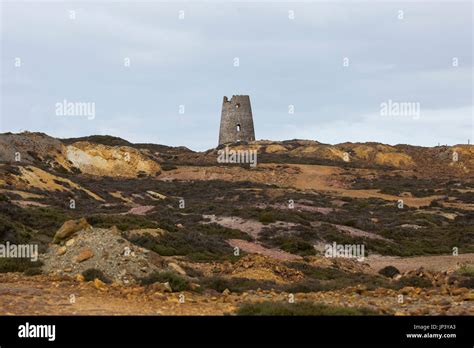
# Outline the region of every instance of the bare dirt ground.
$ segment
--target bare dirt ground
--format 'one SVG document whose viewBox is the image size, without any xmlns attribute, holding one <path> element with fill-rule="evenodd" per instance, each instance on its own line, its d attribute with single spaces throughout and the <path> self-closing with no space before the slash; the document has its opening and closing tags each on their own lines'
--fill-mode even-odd
<svg viewBox="0 0 474 348">
<path fill-rule="evenodd" d="M 277 226 L 281 228 L 289 228 L 297 226 L 297 224 L 289 222 L 279 221 L 265 225 L 257 220 L 248 219 L 244 219 L 239 217 L 233 216 L 225 216 L 207 215 L 203 215 L 203 218 L 209 219 L 209 223 L 216 223 L 224 227 L 240 230 L 248 234 L 255 239 L 258 238 L 259 234 L 264 227 L 268 227 Z"/>
<path fill-rule="evenodd" d="M 209 219 L 209 223 L 216 223 L 224 227 L 235 229 L 238 229 L 248 234 L 254 238 L 258 238 L 258 236 L 264 226 L 263 224 L 258 221 L 254 220 L 244 219 L 239 217 L 229 216 L 203 215 L 203 218 Z"/>
<path fill-rule="evenodd" d="M 448 255 L 423 256 L 413 257 L 405 257 L 405 258 L 393 256 L 389 256 L 371 255 L 365 259 L 365 262 L 369 264 L 374 271 L 377 271 L 384 267 L 391 265 L 397 268 L 402 272 L 417 269 L 421 267 L 426 268 L 424 269 L 440 272 L 455 269 L 460 265 L 474 262 L 474 253 L 468 253 L 466 254 L 459 254 L 458 256 Z"/>
<path fill-rule="evenodd" d="M 80 282 L 72 280 L 54 280 L 44 276 L 26 277 L 19 274 L 7 273 L 0 275 L 0 315 L 221 315 L 234 313 L 240 303 L 268 301 L 288 301 L 290 294 L 271 291 L 251 291 L 238 294 L 218 294 L 214 296 L 187 292 L 179 293 L 161 293 L 143 287 L 97 286 L 92 282 Z M 404 303 L 398 303 L 399 292 L 388 289 L 379 289 L 369 292 L 362 286 L 342 290 L 299 294 L 293 294 L 295 301 L 307 301 L 347 307 L 367 307 L 377 310 L 380 314 L 399 315 L 422 315 L 447 314 L 474 315 L 474 306 L 472 305 L 473 293 L 466 289 L 459 289 L 450 294 L 438 289 L 403 288 Z"/>
<path fill-rule="evenodd" d="M 391 241 L 374 233 L 361 230 L 353 227 L 335 224 L 332 224 L 339 230 L 347 233 L 350 235 L 359 237 L 363 237 L 382 240 L 387 242 Z"/>
<path fill-rule="evenodd" d="M 154 206 L 144 205 L 146 206 L 139 206 L 131 208 L 128 212 L 124 213 L 124 215 L 127 214 L 142 215 L 146 215 L 146 213 L 154 209 L 156 207 Z"/>
<path fill-rule="evenodd" d="M 52 280 L 45 276 L 26 277 L 12 273 L 0 275 L 0 315 L 217 315 L 232 311 L 235 307 L 230 303 L 224 302 L 222 298 L 204 296 L 193 293 L 184 293 L 184 303 L 179 303 L 179 293 L 167 294 L 151 291 L 146 293 L 144 287 L 120 287 L 104 286 L 96 287 L 93 282 L 82 282 L 62 280 Z M 70 298 L 74 298 L 73 303 Z"/>
</svg>

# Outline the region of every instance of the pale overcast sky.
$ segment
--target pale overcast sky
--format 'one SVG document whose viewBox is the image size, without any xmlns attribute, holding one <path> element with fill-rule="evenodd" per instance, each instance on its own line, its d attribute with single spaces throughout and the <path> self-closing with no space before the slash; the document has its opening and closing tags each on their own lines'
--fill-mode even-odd
<svg viewBox="0 0 474 348">
<path fill-rule="evenodd" d="M 312 2 L 291 3 L 277 2 L 220 3 L 214 2 L 102 2 L 38 2 L 2 2 L 1 27 L 1 132 L 41 131 L 57 137 L 73 137 L 98 134 L 119 136 L 133 142 L 149 142 L 204 150 L 217 145 L 222 97 L 243 94 L 250 95 L 257 139 L 283 140 L 297 138 L 317 140 L 328 143 L 376 141 L 392 144 L 405 143 L 428 146 L 463 143 L 474 140 L 473 111 L 473 7 L 472 2 Z M 56 115 L 56 103 L 64 101 L 95 103 L 95 118 Z M 389 101 L 419 103 L 419 116 L 381 116 L 381 103 Z M 130 58 L 130 67 L 123 66 L 125 58 Z M 21 66 L 15 68 L 16 58 L 21 58 Z M 294 105 L 294 114 L 288 113 L 289 105 Z M 239 67 L 234 66 L 234 58 L 239 58 Z M 184 105 L 184 114 L 179 113 L 180 105 Z M 75 11 L 75 19 L 71 19 L 71 11 Z M 346 56 L 349 66 L 343 65 Z"/>
</svg>

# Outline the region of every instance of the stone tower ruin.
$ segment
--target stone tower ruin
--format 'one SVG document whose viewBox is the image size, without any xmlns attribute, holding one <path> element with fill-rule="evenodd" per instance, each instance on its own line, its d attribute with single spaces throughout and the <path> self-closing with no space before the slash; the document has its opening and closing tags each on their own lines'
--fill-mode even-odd
<svg viewBox="0 0 474 348">
<path fill-rule="evenodd" d="M 219 140 L 219 145 L 229 143 L 240 141 L 255 141 L 255 136 L 252 112 L 251 110 L 250 99 L 248 95 L 234 95 L 230 100 L 224 95 L 221 117 Z"/>
</svg>

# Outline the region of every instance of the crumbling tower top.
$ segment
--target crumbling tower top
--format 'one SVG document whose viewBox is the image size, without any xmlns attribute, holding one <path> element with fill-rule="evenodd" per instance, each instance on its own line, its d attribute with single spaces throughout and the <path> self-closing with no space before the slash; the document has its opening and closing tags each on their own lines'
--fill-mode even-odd
<svg viewBox="0 0 474 348">
<path fill-rule="evenodd" d="M 249 95 L 234 95 L 230 100 L 224 95 L 221 117 L 219 140 L 219 145 L 241 141 L 255 141 L 255 135 L 250 100 Z"/>
</svg>

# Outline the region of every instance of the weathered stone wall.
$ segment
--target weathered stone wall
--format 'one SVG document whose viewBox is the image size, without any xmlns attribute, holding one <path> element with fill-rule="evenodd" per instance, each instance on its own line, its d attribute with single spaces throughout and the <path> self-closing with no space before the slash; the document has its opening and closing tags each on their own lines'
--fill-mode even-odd
<svg viewBox="0 0 474 348">
<path fill-rule="evenodd" d="M 250 100 L 249 96 L 243 95 L 232 96 L 230 100 L 225 96 L 223 100 L 219 139 L 219 145 L 229 143 L 240 141 L 255 141 L 255 135 Z"/>
</svg>

